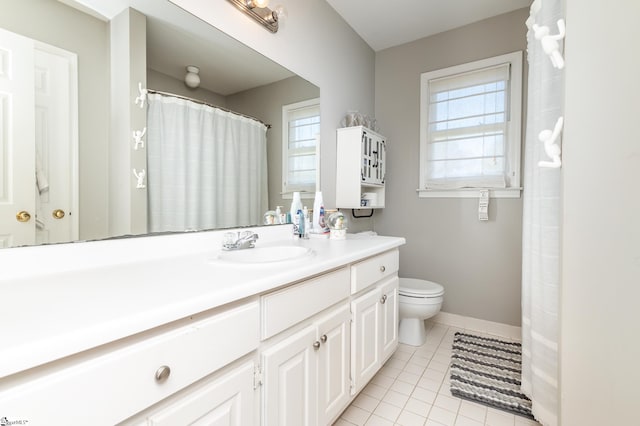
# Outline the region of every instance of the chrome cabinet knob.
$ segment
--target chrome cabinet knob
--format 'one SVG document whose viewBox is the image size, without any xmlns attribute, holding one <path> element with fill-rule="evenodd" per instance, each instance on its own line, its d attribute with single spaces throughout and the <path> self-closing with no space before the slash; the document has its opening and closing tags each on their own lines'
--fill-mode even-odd
<svg viewBox="0 0 640 426">
<path fill-rule="evenodd" d="M 319 349 L 321 344 L 320 343 L 319 341 L 315 341 L 313 344 L 313 348 L 316 350 L 318 350 Z"/>
<path fill-rule="evenodd" d="M 328 339 L 326 334 L 323 334 L 320 339 L 322 343 L 326 343 L 327 339 Z"/>
<path fill-rule="evenodd" d="M 380 272 L 384 273 L 386 269 L 384 265 L 380 266 Z"/>
<path fill-rule="evenodd" d="M 155 378 L 158 383 L 161 383 L 167 380 L 170 375 L 171 371 L 169 366 L 164 365 L 159 368 L 158 369 L 155 374 Z"/>
<path fill-rule="evenodd" d="M 385 304 L 387 299 L 387 295 L 385 293 L 385 296 L 384 294 L 380 300 L 381 303 L 384 304 Z"/>
</svg>

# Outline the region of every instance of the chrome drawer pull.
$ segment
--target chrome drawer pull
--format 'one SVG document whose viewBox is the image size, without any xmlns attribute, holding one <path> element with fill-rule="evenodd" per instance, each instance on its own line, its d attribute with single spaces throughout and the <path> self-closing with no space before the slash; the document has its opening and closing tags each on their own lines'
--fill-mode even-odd
<svg viewBox="0 0 640 426">
<path fill-rule="evenodd" d="M 155 378 L 158 383 L 161 383 L 167 380 L 170 375 L 171 370 L 169 366 L 163 365 L 165 366 L 162 366 L 157 370 L 155 374 Z"/>
<path fill-rule="evenodd" d="M 380 272 L 384 273 L 386 269 L 384 265 L 382 266 L 380 266 Z"/>
</svg>

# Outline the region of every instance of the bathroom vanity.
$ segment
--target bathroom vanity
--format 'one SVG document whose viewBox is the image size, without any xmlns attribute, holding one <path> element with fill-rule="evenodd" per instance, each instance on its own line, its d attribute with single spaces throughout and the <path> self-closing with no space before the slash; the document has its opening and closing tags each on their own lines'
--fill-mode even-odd
<svg viewBox="0 0 640 426">
<path fill-rule="evenodd" d="M 0 369 L 0 414 L 10 421 L 25 420 L 30 425 L 61 423 L 68 425 L 164 425 L 189 424 L 199 419 L 218 425 L 330 425 L 388 359 L 397 346 L 398 300 L 398 247 L 405 243 L 403 238 L 349 235 L 346 241 L 291 239 L 289 226 L 254 228 L 261 237 L 255 247 L 275 257 L 224 256 L 220 249 L 221 231 L 63 245 L 47 255 L 47 246 L 0 251 L 0 261 L 9 268 L 0 280 L 2 307 Z M 37 268 L 22 269 L 35 259 L 43 259 Z"/>
</svg>

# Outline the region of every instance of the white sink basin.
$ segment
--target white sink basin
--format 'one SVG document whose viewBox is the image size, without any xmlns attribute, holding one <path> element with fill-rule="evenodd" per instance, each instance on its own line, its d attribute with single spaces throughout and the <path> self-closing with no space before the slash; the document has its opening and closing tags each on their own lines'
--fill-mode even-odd
<svg viewBox="0 0 640 426">
<path fill-rule="evenodd" d="M 278 262 L 290 261 L 298 259 L 302 257 L 313 255 L 313 250 L 304 247 L 296 246 L 267 246 L 238 250 L 222 251 L 217 257 L 218 260 L 229 262 L 245 264 L 262 264 Z"/>
</svg>

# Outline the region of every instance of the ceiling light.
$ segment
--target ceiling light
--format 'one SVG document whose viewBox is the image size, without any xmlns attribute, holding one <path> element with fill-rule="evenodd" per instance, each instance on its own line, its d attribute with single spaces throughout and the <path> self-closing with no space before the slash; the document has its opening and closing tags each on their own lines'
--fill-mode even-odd
<svg viewBox="0 0 640 426">
<path fill-rule="evenodd" d="M 228 0 L 232 3 L 240 10 L 264 26 L 265 28 L 274 33 L 278 31 L 279 24 L 279 20 L 286 17 L 286 11 L 282 5 L 278 5 L 272 10 L 268 8 L 269 0 Z"/>
<path fill-rule="evenodd" d="M 188 87 L 196 89 L 200 85 L 199 68 L 191 65 L 186 67 L 187 72 L 185 76 L 185 83 Z"/>
</svg>

